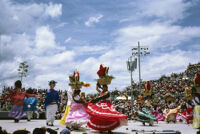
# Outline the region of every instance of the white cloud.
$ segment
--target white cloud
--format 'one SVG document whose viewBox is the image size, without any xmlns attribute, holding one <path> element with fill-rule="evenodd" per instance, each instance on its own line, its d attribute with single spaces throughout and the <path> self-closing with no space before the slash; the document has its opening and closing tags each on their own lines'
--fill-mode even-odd
<svg viewBox="0 0 200 134">
<path fill-rule="evenodd" d="M 149 25 L 143 26 L 130 26 L 123 28 L 119 29 L 115 34 L 119 35 L 117 36 L 119 37 L 115 40 L 119 43 L 122 43 L 128 45 L 133 45 L 131 44 L 136 43 L 139 41 L 141 41 L 143 45 L 151 47 L 151 49 L 158 48 L 162 48 L 171 47 L 179 45 L 184 41 L 190 40 L 191 38 L 200 37 L 200 27 L 182 27 L 177 25 L 172 25 L 161 23 L 154 23 Z"/>
<path fill-rule="evenodd" d="M 58 28 L 60 28 L 65 26 L 65 25 L 69 23 L 64 22 L 59 24 L 55 27 Z"/>
<path fill-rule="evenodd" d="M 83 45 L 79 46 L 71 47 L 73 48 L 71 49 L 77 53 L 77 55 L 90 55 L 90 56 L 94 54 L 102 54 L 106 51 L 109 50 L 109 46 L 105 46 L 95 45 Z"/>
<path fill-rule="evenodd" d="M 62 4 L 53 4 L 50 2 L 48 6 L 47 6 L 45 10 L 45 14 L 51 16 L 53 18 L 57 17 L 61 15 L 62 15 Z"/>
<path fill-rule="evenodd" d="M 54 48 L 56 43 L 55 42 L 55 35 L 50 30 L 48 26 L 41 26 L 43 27 L 39 27 L 36 31 L 36 36 L 35 40 L 36 44 L 36 47 L 42 49 Z"/>
<path fill-rule="evenodd" d="M 98 23 L 103 16 L 101 13 L 100 15 L 99 15 L 95 17 L 91 17 L 88 19 L 89 20 L 85 22 L 85 25 L 89 27 L 91 27 L 94 23 Z"/>
<path fill-rule="evenodd" d="M 53 55 L 52 51 L 59 50 L 63 50 L 66 48 L 57 45 L 55 41 L 55 36 L 53 32 L 49 27 L 50 26 L 43 26 L 39 27 L 36 31 L 36 33 L 35 42 L 36 48 L 35 52 L 39 54 L 46 53 L 52 53 Z"/>
<path fill-rule="evenodd" d="M 20 62 L 27 61 L 29 65 L 29 71 L 28 76 L 24 80 L 23 85 L 27 87 L 35 87 L 48 88 L 48 84 L 46 84 L 49 80 L 54 79 L 59 82 L 56 88 L 64 89 L 66 88 L 67 76 L 74 66 L 73 61 L 75 54 L 73 51 L 65 50 L 65 48 L 58 45 L 55 41 L 55 35 L 51 29 L 47 26 L 40 26 L 36 31 L 35 37 L 31 38 L 26 34 L 17 34 L 14 36 L 2 36 L 2 54 L 0 55 L 4 60 L 0 62 L 0 71 L 1 75 L 0 80 L 4 83 L 8 85 L 13 85 L 14 81 L 19 78 L 18 77 L 17 69 Z M 51 53 L 45 53 L 48 49 Z M 43 52 L 38 54 L 38 51 Z M 39 79 L 42 82 L 38 82 Z M 48 43 L 47 45 L 44 43 Z"/>
<path fill-rule="evenodd" d="M 0 18 L 4 18 L 0 20 L 0 30 L 1 34 L 8 34 L 18 32 L 25 32 L 33 30 L 40 25 L 40 23 L 49 18 L 50 17 L 54 18 L 59 16 L 62 15 L 62 4 L 51 4 L 53 3 L 46 4 L 40 3 L 42 4 L 31 3 L 25 4 L 21 4 L 14 2 L 13 2 L 10 0 L 0 0 Z"/>
<path fill-rule="evenodd" d="M 169 53 L 159 54 L 161 55 L 148 57 L 143 61 L 146 61 L 142 63 L 143 79 L 147 80 L 150 79 L 155 79 L 159 77 L 164 74 L 169 75 L 173 72 L 178 73 L 182 72 L 186 69 L 188 64 L 190 63 L 194 63 L 192 64 L 199 62 L 199 60 L 198 60 L 200 57 L 199 52 L 185 51 L 179 50 L 175 50 Z"/>
<path fill-rule="evenodd" d="M 48 83 L 50 80 L 54 80 L 58 82 L 56 88 L 56 89 L 60 89 L 61 86 L 63 88 L 61 81 L 64 83 L 67 83 L 63 81 L 66 80 L 66 75 L 62 73 L 49 72 L 49 73 L 38 75 L 35 77 L 34 83 L 36 88 L 44 88 L 48 89 L 49 88 Z M 66 89 L 65 87 L 64 89 Z"/>
<path fill-rule="evenodd" d="M 158 17 L 158 21 L 160 19 L 164 19 L 166 21 L 171 21 L 173 22 L 182 19 L 186 16 L 188 15 L 186 11 L 192 6 L 192 1 L 187 1 L 187 2 L 183 0 L 164 0 L 166 1 L 155 0 L 151 1 L 145 0 L 144 1 L 140 1 L 140 2 L 136 4 L 138 11 L 139 9 L 139 14 L 145 16 L 154 17 Z"/>
<path fill-rule="evenodd" d="M 35 63 L 37 63 L 38 66 L 39 64 L 38 68 L 42 67 L 41 68 L 48 66 L 52 66 L 51 67 L 59 65 L 65 63 L 72 61 L 75 55 L 76 54 L 72 51 L 63 51 L 65 52 L 58 53 L 54 55 L 51 55 L 39 57 L 39 56 L 34 58 L 33 61 L 34 59 Z"/>
<path fill-rule="evenodd" d="M 68 43 L 70 40 L 71 42 L 71 39 L 73 38 L 69 37 L 65 40 L 65 43 Z"/>
</svg>

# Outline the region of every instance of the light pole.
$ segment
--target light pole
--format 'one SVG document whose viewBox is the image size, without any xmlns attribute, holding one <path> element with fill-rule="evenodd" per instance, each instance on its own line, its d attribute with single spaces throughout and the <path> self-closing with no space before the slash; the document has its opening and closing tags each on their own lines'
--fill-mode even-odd
<svg viewBox="0 0 200 134">
<path fill-rule="evenodd" d="M 133 62 L 132 58 L 134 57 L 130 56 L 128 59 L 127 64 L 127 68 L 130 72 L 131 76 L 131 90 L 130 88 L 131 92 L 131 114 L 133 114 L 133 98 L 134 100 L 133 95 L 133 86 L 132 88 L 133 83 L 132 72 L 136 69 L 137 65 L 137 59 L 135 58 Z"/>
<path fill-rule="evenodd" d="M 150 52 L 148 52 L 148 47 L 142 47 L 140 46 L 140 42 L 138 42 L 138 46 L 133 48 L 132 50 L 133 50 L 132 56 L 133 55 L 134 56 L 138 56 L 138 62 L 139 70 L 138 68 L 139 72 L 139 91 L 141 91 L 141 79 L 142 81 L 141 76 L 141 71 L 140 58 L 141 56 L 145 56 L 150 54 Z"/>
<path fill-rule="evenodd" d="M 1 55 L 2 51 L 1 40 L 1 32 L 0 35 L 0 58 L 2 54 Z"/>
</svg>

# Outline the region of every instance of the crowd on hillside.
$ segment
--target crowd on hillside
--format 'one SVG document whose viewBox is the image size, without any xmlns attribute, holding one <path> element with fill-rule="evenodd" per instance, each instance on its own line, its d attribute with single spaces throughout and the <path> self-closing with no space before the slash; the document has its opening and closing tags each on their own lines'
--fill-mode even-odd
<svg viewBox="0 0 200 134">
<path fill-rule="evenodd" d="M 151 85 L 151 89 L 153 92 L 151 96 L 152 97 L 148 97 L 151 102 L 151 104 L 152 108 L 156 109 L 156 107 L 159 107 L 160 112 L 167 108 L 174 108 L 181 104 L 184 100 L 185 90 L 186 87 L 190 87 L 193 83 L 193 79 L 195 74 L 200 71 L 200 63 L 196 63 L 198 64 L 189 64 L 185 72 L 177 74 L 173 73 L 169 76 L 162 76 L 160 79 L 156 80 L 152 80 L 150 81 Z M 133 117 L 131 114 L 131 100 L 128 100 L 128 96 L 126 100 L 120 100 L 114 99 L 117 97 L 115 93 L 111 91 L 112 102 L 118 111 L 122 112 L 122 113 L 126 114 L 129 119 Z M 37 105 L 38 111 L 40 114 L 40 118 L 45 118 L 44 104 L 44 100 L 47 89 L 31 89 L 31 88 L 27 90 L 32 90 L 32 94 L 36 94 L 37 100 Z M 59 119 L 61 118 L 66 106 L 67 100 L 67 91 L 59 90 L 59 95 L 60 93 L 62 105 L 60 105 L 59 109 L 58 109 L 56 118 Z M 135 84 L 133 85 L 134 91 L 134 111 L 140 108 L 141 106 L 137 99 L 138 96 L 142 96 L 145 101 L 145 95 L 138 91 L 139 84 Z M 11 102 L 7 101 L 3 103 L 2 103 L 0 107 L 0 111 L 9 111 L 11 107 L 10 103 Z M 3 98 L 8 92 L 8 88 L 12 89 L 12 87 L 4 87 L 2 94 L 0 97 Z M 122 91 L 124 92 L 117 91 L 117 95 L 122 95 L 122 93 L 125 97 L 127 94 L 130 95 L 130 90 L 126 91 Z M 166 100 L 166 96 L 167 94 L 171 94 L 175 100 L 171 101 Z M 88 100 L 96 96 L 98 94 L 93 95 L 86 96 Z M 144 86 L 145 82 L 142 82 L 142 86 L 140 87 L 144 88 Z"/>
<path fill-rule="evenodd" d="M 145 102 L 145 100 L 149 102 L 150 101 L 152 109 L 153 110 L 159 109 L 159 113 L 163 113 L 164 109 L 170 109 L 178 107 L 180 104 L 185 103 L 189 105 L 192 103 L 184 99 L 185 93 L 185 88 L 190 87 L 194 84 L 193 80 L 196 73 L 200 72 L 200 63 L 196 63 L 198 64 L 189 64 L 185 72 L 177 74 L 173 73 L 169 76 L 162 76 L 160 79 L 156 80 L 152 80 L 150 81 L 151 85 L 151 90 L 153 91 L 151 96 L 146 96 L 140 92 L 138 92 L 139 85 L 138 84 L 134 84 L 133 86 L 134 90 L 134 99 L 135 97 L 133 111 L 135 111 L 141 107 L 141 104 L 137 99 L 138 96 L 142 96 L 144 100 Z M 129 100 L 116 100 L 112 102 L 118 110 L 123 113 L 127 115 L 127 117 L 132 118 L 134 117 L 132 116 L 131 115 L 131 101 Z M 168 95 L 173 96 L 171 100 L 166 99 Z M 142 82 L 142 86 L 143 90 L 145 86 L 145 82 Z M 122 97 L 124 94 L 126 93 L 122 93 Z"/>
</svg>

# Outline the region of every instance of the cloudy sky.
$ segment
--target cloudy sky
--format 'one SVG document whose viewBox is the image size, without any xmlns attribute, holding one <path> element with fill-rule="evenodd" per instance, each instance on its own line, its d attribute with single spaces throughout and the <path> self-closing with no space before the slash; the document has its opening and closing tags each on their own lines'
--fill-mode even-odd
<svg viewBox="0 0 200 134">
<path fill-rule="evenodd" d="M 0 41 L 0 81 L 1 85 L 13 85 L 14 81 L 19 79 L 17 69 L 20 62 L 27 61 L 30 66 L 28 76 L 24 79 L 23 84 L 25 87 L 48 88 L 48 81 L 53 79 L 58 82 L 57 89 L 68 89 L 68 76 L 73 73 L 73 70 L 77 68 L 80 73 L 80 77 L 82 81 L 86 81 L 91 83 L 92 87 L 82 90 L 88 93 L 95 92 L 95 79 L 98 77 L 96 73 L 101 63 L 110 67 L 110 74 L 116 76 L 109 88 L 112 89 L 117 88 L 121 90 L 130 83 L 130 74 L 127 70 L 126 61 L 132 52 L 131 49 L 140 41 L 141 46 L 148 46 L 151 54 L 141 58 L 142 79 L 146 80 L 159 78 L 163 74 L 169 75 L 173 72 L 178 73 L 184 71 L 189 63 L 196 63 L 200 61 L 200 0 L 166 0 L 164 1 L 158 0 L 101 0 L 15 0 L 0 0 L 0 32 L 1 36 Z M 136 82 L 138 79 L 138 70 L 134 70 L 133 77 Z"/>
</svg>

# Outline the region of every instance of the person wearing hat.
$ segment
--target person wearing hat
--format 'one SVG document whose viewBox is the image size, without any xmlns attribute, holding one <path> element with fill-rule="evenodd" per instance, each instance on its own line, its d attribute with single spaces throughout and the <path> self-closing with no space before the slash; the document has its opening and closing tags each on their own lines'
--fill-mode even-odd
<svg viewBox="0 0 200 134">
<path fill-rule="evenodd" d="M 67 105 L 70 105 L 70 108 L 68 112 L 68 106 L 66 107 L 65 114 L 65 120 L 62 118 L 63 120 L 61 121 L 65 121 L 64 124 L 69 128 L 79 130 L 82 125 L 87 123 L 89 121 L 90 117 L 86 112 L 84 108 L 85 99 L 84 98 L 85 93 L 81 92 L 81 90 L 79 90 L 83 87 L 81 86 L 88 87 L 87 84 L 88 83 L 81 82 L 79 79 L 79 73 L 77 69 L 76 69 L 73 74 L 74 75 L 69 77 L 70 81 L 71 91 L 69 89 L 68 92 L 68 101 Z M 81 93 L 82 95 L 79 94 Z"/>
<path fill-rule="evenodd" d="M 59 105 L 60 105 L 61 101 L 58 91 L 54 90 L 55 86 L 56 86 L 56 82 L 53 80 L 52 79 L 49 83 L 50 88 L 46 93 L 45 101 L 46 117 L 47 118 L 46 123 L 47 126 L 51 126 L 55 125 L 53 124 L 55 119 L 55 115 Z"/>
<path fill-rule="evenodd" d="M 90 100 L 88 103 L 85 103 L 85 108 L 86 112 L 90 115 L 90 119 L 87 124 L 88 126 L 89 127 L 93 129 L 101 132 L 102 131 L 108 131 L 109 134 L 111 134 L 113 129 L 114 129 L 123 125 L 127 125 L 128 121 L 128 119 L 126 115 L 121 113 L 117 111 L 111 102 L 110 98 L 110 94 L 108 90 L 108 84 L 110 84 L 112 79 L 112 75 L 110 78 L 111 78 L 109 82 L 108 79 L 109 77 L 108 72 L 106 69 L 101 70 L 101 64 L 98 72 L 96 73 L 100 76 L 99 77 L 98 81 L 97 79 L 96 89 L 100 96 L 95 98 L 95 99 Z M 103 74 L 101 75 L 98 74 Z"/>
</svg>

